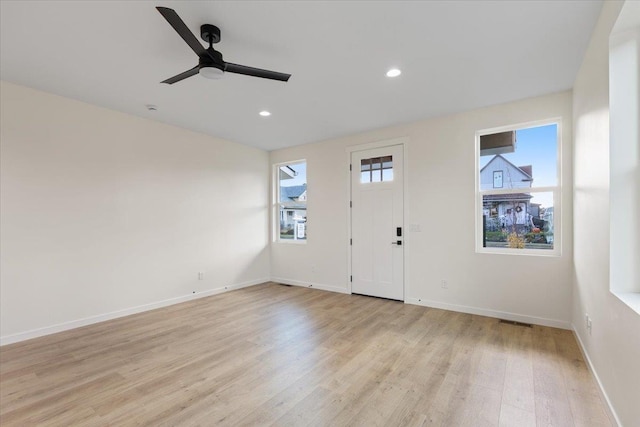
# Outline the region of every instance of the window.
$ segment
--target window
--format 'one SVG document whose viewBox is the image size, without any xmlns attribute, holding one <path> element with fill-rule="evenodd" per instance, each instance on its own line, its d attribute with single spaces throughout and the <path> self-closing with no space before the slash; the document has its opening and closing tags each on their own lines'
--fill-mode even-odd
<svg viewBox="0 0 640 427">
<path fill-rule="evenodd" d="M 361 159 L 361 176 L 360 183 L 384 182 L 393 181 L 393 156 L 383 156 L 385 157 L 380 157 L 365 159 Z"/>
<path fill-rule="evenodd" d="M 507 130 L 477 132 L 477 181 L 477 248 L 479 252 L 519 253 L 559 255 L 558 231 L 558 218 L 553 213 L 558 211 L 559 191 L 559 121 L 539 126 L 528 127 L 524 126 Z"/>
<path fill-rule="evenodd" d="M 306 161 L 303 160 L 294 162 L 275 165 L 276 183 L 274 202 L 274 212 L 277 219 L 275 225 L 277 240 L 285 242 L 304 242 L 307 238 L 307 194 Z"/>
<path fill-rule="evenodd" d="M 493 171 L 493 188 L 503 188 L 503 171 Z"/>
</svg>

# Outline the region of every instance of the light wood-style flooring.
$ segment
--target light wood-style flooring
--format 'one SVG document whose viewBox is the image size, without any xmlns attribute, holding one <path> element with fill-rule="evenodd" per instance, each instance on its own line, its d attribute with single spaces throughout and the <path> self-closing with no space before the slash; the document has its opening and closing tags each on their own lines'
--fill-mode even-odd
<svg viewBox="0 0 640 427">
<path fill-rule="evenodd" d="M 0 348 L 0 424 L 4 426 L 127 426 L 131 425 L 176 426 L 246 425 L 317 426 L 611 426 L 593 379 L 570 331 L 536 326 L 532 328 L 499 323 L 496 319 L 404 304 L 400 302 L 286 286 L 270 283 L 226 293 L 11 345 Z"/>
</svg>

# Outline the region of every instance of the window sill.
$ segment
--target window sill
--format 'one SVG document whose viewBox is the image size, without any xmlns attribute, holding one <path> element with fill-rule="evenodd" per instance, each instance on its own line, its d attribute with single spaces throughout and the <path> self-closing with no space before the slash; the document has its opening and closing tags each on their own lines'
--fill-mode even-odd
<svg viewBox="0 0 640 427">
<path fill-rule="evenodd" d="M 621 292 L 611 291 L 613 295 L 614 295 L 619 299 L 625 304 L 638 314 L 640 315 L 640 292 Z"/>
<path fill-rule="evenodd" d="M 545 257 L 560 257 L 561 255 L 559 249 L 517 249 L 495 248 L 491 248 L 481 247 L 476 249 L 476 253 L 481 254 L 506 255 L 526 256 Z"/>
<path fill-rule="evenodd" d="M 286 239 L 282 239 L 280 240 L 276 240 L 275 243 L 291 244 L 296 245 L 303 245 L 307 243 L 307 240 L 296 240 L 292 239 L 290 240 Z"/>
</svg>

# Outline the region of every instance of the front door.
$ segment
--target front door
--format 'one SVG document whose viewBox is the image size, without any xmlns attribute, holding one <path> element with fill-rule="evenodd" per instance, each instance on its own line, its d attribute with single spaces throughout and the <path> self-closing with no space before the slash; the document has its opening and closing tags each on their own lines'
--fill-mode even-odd
<svg viewBox="0 0 640 427">
<path fill-rule="evenodd" d="M 352 292 L 361 294 L 398 300 L 404 300 L 404 239 L 405 233 L 403 221 L 403 145 L 392 146 L 351 152 L 351 230 Z"/>
</svg>

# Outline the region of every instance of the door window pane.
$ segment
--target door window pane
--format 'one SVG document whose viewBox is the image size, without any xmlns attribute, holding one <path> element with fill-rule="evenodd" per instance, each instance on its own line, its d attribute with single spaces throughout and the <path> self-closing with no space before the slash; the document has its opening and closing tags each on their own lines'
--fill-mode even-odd
<svg viewBox="0 0 640 427">
<path fill-rule="evenodd" d="M 388 182 L 393 180 L 393 165 L 392 156 L 385 156 L 381 157 L 371 158 L 361 160 L 361 175 L 360 182 L 363 183 Z"/>
</svg>

